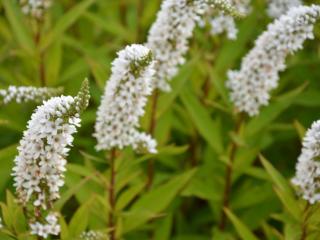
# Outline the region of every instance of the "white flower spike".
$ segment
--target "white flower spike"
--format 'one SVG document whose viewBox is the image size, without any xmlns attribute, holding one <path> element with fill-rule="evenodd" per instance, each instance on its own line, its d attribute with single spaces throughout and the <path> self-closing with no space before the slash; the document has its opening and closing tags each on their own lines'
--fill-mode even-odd
<svg viewBox="0 0 320 240">
<path fill-rule="evenodd" d="M 33 102 L 40 103 L 44 100 L 46 100 L 54 96 L 61 94 L 63 89 L 61 88 L 49 88 L 45 87 L 41 88 L 25 86 L 10 86 L 6 89 L 0 89 L 0 103 L 7 104 L 13 102 L 22 103 L 29 102 Z"/>
<path fill-rule="evenodd" d="M 14 176 L 14 184 L 19 202 L 27 209 L 31 209 L 34 216 L 30 221 L 30 226 L 32 233 L 44 237 L 48 234 L 57 235 L 59 228 L 57 225 L 57 217 L 54 213 L 50 213 L 45 217 L 46 212 L 51 209 L 53 202 L 60 197 L 59 190 L 64 184 L 64 175 L 67 156 L 73 141 L 73 135 L 76 131 L 76 128 L 80 126 L 80 121 L 79 114 L 87 107 L 89 99 L 89 90 L 88 81 L 85 80 L 77 96 L 75 97 L 68 96 L 54 97 L 45 102 L 35 110 L 28 123 L 27 130 L 23 133 L 23 137 L 18 148 L 18 154 L 14 160 L 15 164 L 12 175 Z M 40 217 L 43 221 L 38 221 Z"/>
<path fill-rule="evenodd" d="M 314 38 L 313 31 L 314 24 L 320 15 L 320 6 L 315 5 L 309 6 L 302 6 L 291 9 L 287 14 L 282 16 L 269 25 L 267 30 L 256 40 L 254 48 L 243 58 L 240 70 L 236 71 L 229 71 L 228 76 L 227 86 L 230 90 L 231 100 L 239 111 L 248 113 L 251 116 L 258 115 L 261 107 L 268 105 L 270 97 L 270 91 L 274 89 L 278 86 L 279 72 L 284 71 L 286 67 L 285 62 L 287 56 L 302 48 L 305 40 Z"/>
<path fill-rule="evenodd" d="M 154 62 L 150 49 L 141 45 L 133 44 L 118 52 L 118 57 L 112 62 L 112 75 L 106 85 L 104 94 L 102 98 L 101 104 L 98 110 L 94 136 L 96 137 L 98 143 L 96 147 L 99 150 L 109 150 L 113 148 L 117 148 L 121 149 L 127 146 L 132 146 L 136 151 L 147 150 L 147 152 L 156 153 L 156 142 L 150 136 L 138 131 L 139 125 L 139 118 L 145 113 L 144 108 L 146 104 L 148 95 L 151 95 L 152 90 L 151 86 L 154 73 Z"/>
<path fill-rule="evenodd" d="M 306 135 L 303 140 L 303 146 L 301 154 L 299 158 L 296 167 L 296 176 L 292 179 L 292 183 L 298 187 L 298 194 L 302 196 L 302 198 L 306 200 L 311 204 L 313 204 L 320 201 L 320 147 L 320 121 L 317 121 L 312 124 L 311 128 L 307 131 Z"/>
<path fill-rule="evenodd" d="M 158 12 L 156 20 L 150 29 L 146 46 L 150 48 L 154 55 L 156 62 L 155 68 L 156 72 L 154 79 L 153 88 L 157 88 L 163 91 L 170 91 L 170 86 L 168 82 L 177 74 L 180 65 L 184 64 L 185 60 L 185 55 L 189 48 L 189 40 L 192 36 L 194 28 L 204 14 L 212 8 L 222 11 L 233 16 L 239 16 L 230 4 L 229 0 L 164 0 L 161 6 L 161 10 Z"/>
</svg>

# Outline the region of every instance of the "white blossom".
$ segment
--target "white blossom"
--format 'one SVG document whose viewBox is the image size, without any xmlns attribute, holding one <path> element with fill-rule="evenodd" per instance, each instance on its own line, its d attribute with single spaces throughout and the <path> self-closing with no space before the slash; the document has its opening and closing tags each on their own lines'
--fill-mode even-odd
<svg viewBox="0 0 320 240">
<path fill-rule="evenodd" d="M 277 87 L 279 78 L 279 72 L 284 71 L 286 67 L 285 62 L 287 56 L 302 48 L 305 40 L 314 38 L 313 31 L 313 26 L 315 22 L 319 17 L 320 11 L 320 6 L 314 5 L 310 6 L 302 6 L 291 9 L 287 14 L 282 16 L 269 25 L 266 31 L 256 40 L 254 48 L 243 58 L 240 70 L 236 71 L 228 71 L 228 77 L 227 86 L 230 90 L 231 99 L 239 111 L 248 113 L 251 116 L 258 115 L 261 106 L 268 105 L 270 97 L 270 91 Z"/>
<path fill-rule="evenodd" d="M 298 162 L 296 166 L 296 176 L 292 179 L 292 183 L 298 187 L 298 193 L 306 200 L 311 204 L 313 204 L 320 201 L 320 139 L 320 121 L 317 121 L 312 124 L 311 128 L 307 131 L 306 135 L 303 140 L 303 146 L 301 154 L 298 159 Z"/>
<path fill-rule="evenodd" d="M 134 44 L 118 52 L 118 57 L 112 62 L 112 74 L 106 85 L 104 94 L 97 115 L 97 120 L 95 126 L 95 136 L 98 142 L 96 148 L 99 150 L 109 150 L 116 147 L 121 149 L 127 146 L 131 146 L 135 149 L 139 151 L 141 145 L 147 148 L 148 152 L 155 152 L 155 142 L 149 135 L 143 135 L 138 131 L 139 125 L 139 119 L 145 112 L 144 108 L 147 101 L 147 96 L 151 95 L 152 87 L 151 89 L 152 78 L 154 74 L 154 63 L 151 52 L 148 48 L 141 45 Z"/>
<path fill-rule="evenodd" d="M 57 214 L 53 213 L 50 213 L 45 219 L 45 224 L 38 222 L 32 223 L 30 224 L 31 234 L 36 235 L 42 237 L 46 239 L 49 235 L 57 235 L 59 234 L 61 229 L 59 224 L 58 223 L 58 219 Z"/>
<path fill-rule="evenodd" d="M 35 102 L 40 103 L 44 100 L 48 99 L 54 96 L 58 95 L 62 93 L 62 88 L 51 88 L 43 87 L 41 88 L 25 86 L 10 86 L 6 89 L 0 89 L 0 100 L 5 104 L 7 104 L 14 101 L 18 103 L 29 102 Z"/>
<path fill-rule="evenodd" d="M 290 8 L 295 7 L 302 5 L 302 4 L 301 0 L 268 0 L 268 7 L 267 11 L 269 16 L 272 18 L 277 18 L 284 14 L 286 14 Z"/>
<path fill-rule="evenodd" d="M 52 2 L 52 0 L 20 0 L 20 4 L 22 9 L 22 12 L 26 15 L 32 16 L 34 18 L 39 19 L 43 18 L 44 15 L 47 9 L 51 6 Z"/>
<path fill-rule="evenodd" d="M 88 87 L 88 82 L 85 81 L 80 91 L 76 97 L 66 96 L 54 97 L 45 102 L 35 110 L 27 126 L 27 130 L 23 132 L 23 137 L 18 148 L 18 154 L 14 160 L 15 164 L 13 170 L 14 182 L 19 202 L 25 207 L 31 207 L 35 209 L 36 215 L 41 215 L 41 211 L 49 210 L 52 206 L 53 202 L 60 197 L 59 190 L 64 184 L 64 176 L 66 161 L 70 146 L 72 146 L 73 139 L 72 135 L 76 132 L 76 128 L 80 126 L 80 121 L 79 114 L 87 107 L 89 98 Z M 55 222 L 52 214 L 49 214 L 45 223 L 37 221 L 33 221 L 31 227 L 33 232 L 37 232 L 41 235 L 51 234 Z M 35 220 L 38 220 L 39 216 L 35 216 Z M 52 220 L 51 224 L 48 220 Z"/>
<path fill-rule="evenodd" d="M 223 13 L 215 11 L 211 11 L 208 15 L 213 16 L 208 21 L 210 25 L 211 31 L 210 31 L 213 36 L 216 35 L 223 34 L 221 33 L 226 33 L 228 39 L 235 40 L 237 37 L 238 30 L 236 25 L 235 18 L 229 15 L 227 15 Z M 229 0 L 230 2 L 235 8 L 238 12 L 244 15 L 248 15 L 251 10 L 250 5 L 251 0 Z M 204 25 L 204 23 L 200 23 L 200 25 Z"/>
<path fill-rule="evenodd" d="M 156 20 L 150 29 L 146 46 L 152 50 L 156 60 L 156 73 L 154 79 L 153 88 L 157 88 L 164 91 L 170 91 L 170 86 L 168 83 L 177 73 L 180 65 L 184 64 L 185 60 L 185 55 L 189 48 L 188 40 L 192 37 L 193 31 L 197 23 L 210 8 L 214 8 L 225 11 L 231 14 L 236 15 L 228 0 L 164 0 L 161 6 L 161 10 L 158 12 Z"/>
<path fill-rule="evenodd" d="M 0 216 L 0 229 L 3 228 L 2 219 Z"/>
<path fill-rule="evenodd" d="M 83 240 L 108 240 L 108 236 L 105 234 L 103 232 L 90 230 L 91 231 L 84 232 L 80 235 L 80 239 Z"/>
</svg>

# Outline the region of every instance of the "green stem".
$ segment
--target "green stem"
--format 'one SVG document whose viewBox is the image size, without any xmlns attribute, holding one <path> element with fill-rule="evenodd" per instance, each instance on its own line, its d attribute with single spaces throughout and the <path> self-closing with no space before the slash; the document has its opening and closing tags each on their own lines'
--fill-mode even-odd
<svg viewBox="0 0 320 240">
<path fill-rule="evenodd" d="M 232 181 L 233 167 L 235 159 L 236 152 L 238 148 L 238 145 L 233 141 L 232 140 L 230 148 L 229 161 L 227 165 L 226 173 L 225 178 L 225 185 L 223 197 L 223 202 L 221 212 L 221 216 L 220 221 L 219 228 L 222 232 L 224 230 L 227 222 L 227 217 L 224 210 L 225 208 L 229 208 L 230 195 L 231 191 Z M 235 127 L 235 131 L 238 135 L 243 121 L 243 116 L 244 115 L 240 114 L 236 122 Z"/>
</svg>

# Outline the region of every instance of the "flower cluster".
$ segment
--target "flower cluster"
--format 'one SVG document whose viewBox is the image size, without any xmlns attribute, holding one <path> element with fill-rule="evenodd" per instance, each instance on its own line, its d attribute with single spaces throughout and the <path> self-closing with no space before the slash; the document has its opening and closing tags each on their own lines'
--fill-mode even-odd
<svg viewBox="0 0 320 240">
<path fill-rule="evenodd" d="M 22 8 L 23 13 L 37 19 L 39 19 L 43 18 L 45 11 L 51 6 L 52 2 L 52 0 L 20 0 L 20 4 Z"/>
<path fill-rule="evenodd" d="M 95 136 L 98 142 L 96 148 L 99 150 L 109 150 L 116 147 L 121 149 L 127 146 L 132 146 L 135 150 L 146 149 L 152 153 L 156 152 L 155 148 L 156 144 L 152 138 L 144 133 L 140 133 L 137 129 L 139 126 L 139 118 L 145 113 L 144 108 L 147 101 L 147 97 L 152 93 L 152 78 L 154 74 L 154 63 L 151 52 L 148 48 L 141 45 L 134 44 L 118 52 L 118 57 L 112 62 L 112 74 L 105 88 L 105 91 L 97 115 L 97 120 L 95 126 Z"/>
<path fill-rule="evenodd" d="M 34 102 L 41 103 L 42 101 L 58 95 L 62 93 L 63 88 L 49 88 L 45 87 L 41 88 L 24 86 L 10 86 L 6 89 L 0 89 L 0 98 L 4 104 L 7 104 L 14 101 L 18 103 L 27 102 Z"/>
<path fill-rule="evenodd" d="M 84 232 L 80 235 L 80 239 L 83 240 L 107 240 L 108 238 L 109 237 L 105 234 L 101 232 L 97 231 L 91 231 L 93 230 L 85 232 Z"/>
<path fill-rule="evenodd" d="M 226 33 L 228 39 L 229 39 L 233 40 L 237 38 L 238 29 L 237 29 L 234 17 L 225 14 L 220 12 L 214 11 L 214 12 L 209 14 L 214 16 L 209 21 L 211 29 L 211 34 L 214 35 L 218 35 L 224 33 Z M 246 15 L 250 12 L 250 1 L 252 0 L 230 0 L 230 4 L 233 4 L 239 13 Z"/>
<path fill-rule="evenodd" d="M 60 197 L 59 192 L 59 188 L 64 185 L 64 175 L 66 162 L 66 158 L 73 141 L 73 135 L 80 124 L 79 114 L 87 107 L 89 98 L 89 89 L 88 82 L 84 81 L 81 89 L 76 97 L 66 96 L 54 97 L 44 103 L 36 109 L 28 123 L 27 130 L 23 133 L 23 137 L 18 148 L 18 154 L 14 160 L 15 164 L 13 169 L 14 183 L 19 201 L 25 208 L 32 207 L 35 217 L 31 220 L 32 224 L 30 225 L 34 233 L 45 234 L 50 228 L 52 231 L 48 233 L 56 233 L 57 228 L 54 219 L 54 215 L 49 215 L 46 219 L 42 220 L 43 211 L 49 210 L 52 206 L 53 202 Z"/>
<path fill-rule="evenodd" d="M 32 223 L 30 224 L 31 234 L 36 235 L 42 237 L 46 239 L 49 235 L 58 235 L 60 232 L 60 226 L 58 223 L 58 219 L 57 214 L 53 213 L 50 213 L 45 219 L 46 223 L 44 224 L 43 224 L 39 222 Z"/>
<path fill-rule="evenodd" d="M 303 146 L 302 151 L 297 163 L 296 168 L 296 176 L 292 179 L 292 183 L 298 187 L 298 193 L 306 200 L 311 204 L 315 203 L 320 201 L 320 160 L 319 162 L 320 154 L 320 121 L 317 121 L 312 124 L 311 128 L 307 131 L 306 135 L 303 141 Z"/>
<path fill-rule="evenodd" d="M 239 111 L 248 113 L 251 116 L 257 115 L 261 106 L 268 105 L 270 95 L 270 91 L 277 87 L 280 72 L 286 69 L 285 60 L 288 55 L 302 48 L 305 40 L 313 38 L 313 26 L 320 15 L 320 6 L 313 5 L 311 6 L 302 6 L 291 9 L 287 14 L 282 16 L 269 25 L 267 30 L 255 41 L 255 46 L 242 61 L 240 71 L 228 71 L 228 77 L 227 86 L 231 91 L 231 99 Z"/>
<path fill-rule="evenodd" d="M 277 18 L 284 14 L 286 14 L 290 8 L 295 7 L 302 5 L 302 4 L 301 0 L 269 0 L 268 5 L 268 10 L 267 8 L 268 15 L 272 18 Z"/>
<path fill-rule="evenodd" d="M 189 48 L 188 40 L 192 37 L 193 31 L 197 23 L 206 12 L 211 8 L 223 11 L 231 15 L 238 16 L 227 0 L 164 0 L 160 10 L 157 15 L 157 19 L 150 29 L 146 46 L 152 50 L 156 60 L 156 72 L 153 85 L 153 88 L 157 88 L 166 91 L 170 91 L 170 87 L 168 83 L 176 74 L 180 65 L 182 65 L 185 61 L 184 55 L 186 54 Z"/>
</svg>

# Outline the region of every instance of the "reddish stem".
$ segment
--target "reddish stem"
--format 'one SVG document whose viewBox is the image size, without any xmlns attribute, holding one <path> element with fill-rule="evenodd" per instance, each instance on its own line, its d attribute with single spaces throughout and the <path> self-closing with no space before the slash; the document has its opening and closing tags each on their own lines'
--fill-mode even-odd
<svg viewBox="0 0 320 240">
<path fill-rule="evenodd" d="M 157 122 L 156 116 L 158 100 L 159 93 L 157 89 L 154 92 L 152 99 L 151 120 L 150 119 L 149 133 L 151 136 L 154 135 L 155 130 Z M 154 159 L 150 159 L 148 163 L 148 177 L 146 187 L 147 191 L 148 190 L 150 189 L 153 183 L 154 175 Z"/>
<path fill-rule="evenodd" d="M 110 174 L 109 193 L 109 203 L 110 207 L 109 220 L 110 236 L 110 240 L 116 240 L 116 236 L 115 215 L 115 192 L 116 174 L 115 165 L 116 153 L 116 149 L 112 149 L 110 155 L 110 160 L 109 158 L 110 164 Z"/>
<path fill-rule="evenodd" d="M 225 185 L 223 197 L 223 206 L 221 212 L 221 216 L 220 220 L 219 229 L 223 231 L 225 228 L 227 220 L 227 217 L 225 213 L 224 209 L 229 207 L 230 196 L 231 190 L 232 180 L 233 166 L 235 158 L 235 155 L 238 147 L 236 143 L 232 141 L 230 150 L 229 161 L 227 165 L 226 173 L 225 178 Z M 242 123 L 243 119 L 243 115 L 241 114 L 236 122 L 235 131 L 238 134 L 240 130 Z"/>
</svg>

